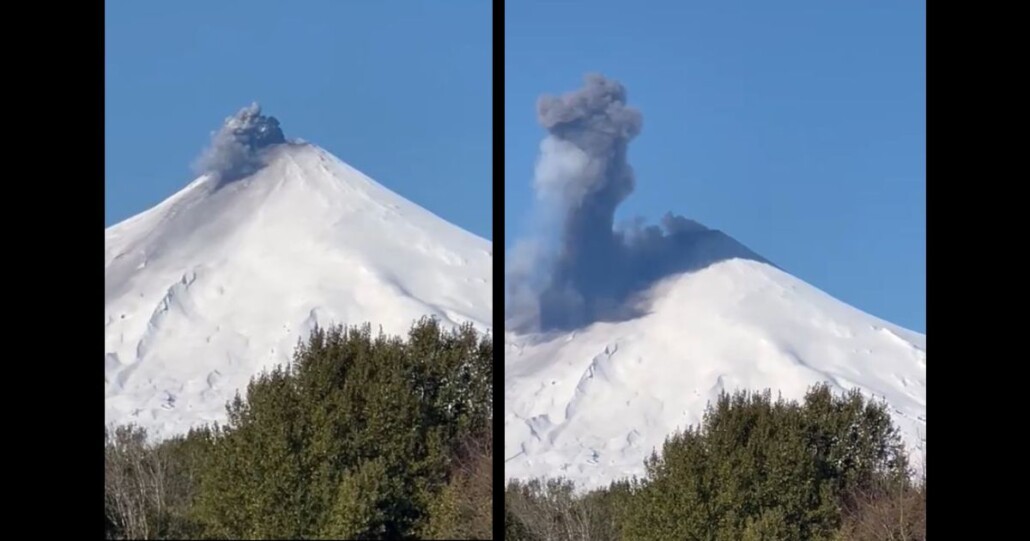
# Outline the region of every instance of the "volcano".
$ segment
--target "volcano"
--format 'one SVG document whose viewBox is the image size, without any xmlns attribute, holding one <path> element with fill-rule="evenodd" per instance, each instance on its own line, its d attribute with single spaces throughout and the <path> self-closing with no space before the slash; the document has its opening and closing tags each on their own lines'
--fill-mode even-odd
<svg viewBox="0 0 1030 541">
<path fill-rule="evenodd" d="M 482 332 L 491 329 L 492 243 L 451 224 L 401 197 L 314 144 L 286 141 L 273 118 L 262 116 L 255 105 L 230 118 L 215 137 L 220 149 L 201 160 L 211 169 L 160 204 L 105 230 L 105 421 L 110 424 L 136 423 L 158 438 L 183 432 L 194 425 L 225 419 L 225 403 L 258 372 L 290 360 L 297 345 L 316 326 L 371 324 L 373 330 L 403 335 L 419 317 L 434 316 L 447 326 L 470 323 Z"/>
</svg>

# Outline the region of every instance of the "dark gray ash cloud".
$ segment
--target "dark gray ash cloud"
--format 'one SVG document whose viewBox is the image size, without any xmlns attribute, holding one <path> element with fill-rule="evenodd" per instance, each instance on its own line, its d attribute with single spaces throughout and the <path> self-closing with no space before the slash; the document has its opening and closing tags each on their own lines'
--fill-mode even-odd
<svg viewBox="0 0 1030 541">
<path fill-rule="evenodd" d="M 627 160 L 628 143 L 642 130 L 642 113 L 627 104 L 627 92 L 621 83 L 600 75 L 587 75 L 583 88 L 561 96 L 542 96 L 537 103 L 538 121 L 549 133 L 542 143 L 534 180 L 537 195 L 536 222 L 544 224 L 536 234 L 517 243 L 506 259 L 506 326 L 519 331 L 571 330 L 597 321 L 630 318 L 640 313 L 634 296 L 662 278 L 732 257 L 761 258 L 729 237 L 686 218 L 669 212 L 658 225 L 644 225 L 642 219 L 618 229 L 614 222 L 616 209 L 635 189 L 635 175 Z"/>
<path fill-rule="evenodd" d="M 254 173 L 263 166 L 263 151 L 272 146 L 287 142 L 276 117 L 262 115 L 260 106 L 255 102 L 226 119 L 220 130 L 212 134 L 210 144 L 195 162 L 194 167 L 198 174 L 210 174 L 216 176 L 222 182 L 232 181 Z"/>
</svg>

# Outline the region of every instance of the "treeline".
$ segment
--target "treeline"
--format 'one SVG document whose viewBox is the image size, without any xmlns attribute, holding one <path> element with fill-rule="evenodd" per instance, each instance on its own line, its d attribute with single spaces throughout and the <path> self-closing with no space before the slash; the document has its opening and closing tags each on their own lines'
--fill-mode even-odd
<svg viewBox="0 0 1030 541">
<path fill-rule="evenodd" d="M 572 483 L 562 479 L 509 482 L 505 495 L 505 537 L 508 541 L 655 540 L 756 541 L 838 541 L 925 540 L 925 468 L 919 476 L 914 474 L 885 404 L 866 401 L 857 391 L 843 396 L 833 394 L 827 386 L 816 386 L 800 401 L 773 400 L 768 392 L 724 394 L 708 410 L 700 425 L 668 437 L 661 452 L 646 459 L 644 478 L 615 482 L 606 488 L 585 492 L 577 491 Z"/>
<path fill-rule="evenodd" d="M 312 538 L 347 539 L 491 539 L 492 453 L 491 431 L 493 363 L 492 338 L 480 335 L 470 326 L 445 332 L 434 318 L 416 322 L 405 339 L 372 334 L 370 327 L 317 329 L 296 352 L 292 363 L 255 377 L 246 390 L 227 405 L 228 423 L 196 429 L 185 435 L 150 445 L 142 428 L 123 426 L 106 433 L 105 511 L 108 539 L 289 539 Z"/>
</svg>

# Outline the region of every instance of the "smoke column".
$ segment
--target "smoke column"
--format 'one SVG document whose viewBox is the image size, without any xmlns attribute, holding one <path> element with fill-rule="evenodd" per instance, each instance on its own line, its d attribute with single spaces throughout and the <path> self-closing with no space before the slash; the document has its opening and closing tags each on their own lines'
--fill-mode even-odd
<svg viewBox="0 0 1030 541">
<path fill-rule="evenodd" d="M 508 255 L 509 266 L 506 270 L 506 326 L 519 331 L 571 330 L 597 321 L 628 318 L 639 314 L 633 296 L 661 278 L 728 257 L 760 258 L 728 237 L 681 216 L 667 214 L 658 225 L 644 226 L 641 220 L 626 229 L 616 230 L 614 222 L 616 209 L 635 189 L 634 173 L 627 160 L 627 144 L 642 131 L 641 112 L 627 105 L 627 91 L 619 82 L 594 74 L 586 76 L 582 89 L 560 96 L 542 96 L 537 103 L 537 119 L 549 134 L 542 142 L 534 179 L 537 201 L 534 218 L 541 227 L 536 234 L 517 243 Z"/>
<path fill-rule="evenodd" d="M 267 147 L 287 142 L 276 117 L 262 115 L 260 106 L 255 102 L 226 119 L 220 130 L 212 135 L 210 144 L 202 153 L 195 163 L 194 168 L 198 174 L 210 174 L 218 177 L 221 182 L 228 182 L 251 174 L 263 167 L 262 152 Z"/>
</svg>

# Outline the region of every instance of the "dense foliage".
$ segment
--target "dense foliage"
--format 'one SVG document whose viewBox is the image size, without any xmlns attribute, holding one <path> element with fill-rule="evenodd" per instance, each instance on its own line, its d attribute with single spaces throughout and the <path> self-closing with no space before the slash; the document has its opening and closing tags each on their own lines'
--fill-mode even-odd
<svg viewBox="0 0 1030 541">
<path fill-rule="evenodd" d="M 614 483 L 608 488 L 577 495 L 572 484 L 562 480 L 510 482 L 505 495 L 505 525 L 511 539 L 534 540 L 808 540 L 925 539 L 925 481 L 914 482 L 897 431 L 884 404 L 868 402 L 856 391 L 843 396 L 833 394 L 827 386 L 816 386 L 801 402 L 772 399 L 769 393 L 723 394 L 709 409 L 700 425 L 668 437 L 660 454 L 654 453 L 646 462 L 645 478 Z"/>
<path fill-rule="evenodd" d="M 489 538 L 491 501 L 490 423 L 492 408 L 492 341 L 467 326 L 447 332 L 432 318 L 415 323 L 406 339 L 371 334 L 370 327 L 318 329 L 298 349 L 290 366 L 276 368 L 253 379 L 243 396 L 238 395 L 228 406 L 228 424 L 202 428 L 156 445 L 149 445 L 142 429 L 122 426 L 107 435 L 107 520 L 109 537 L 140 538 L 224 538 L 249 539 L 290 538 Z"/>
</svg>

